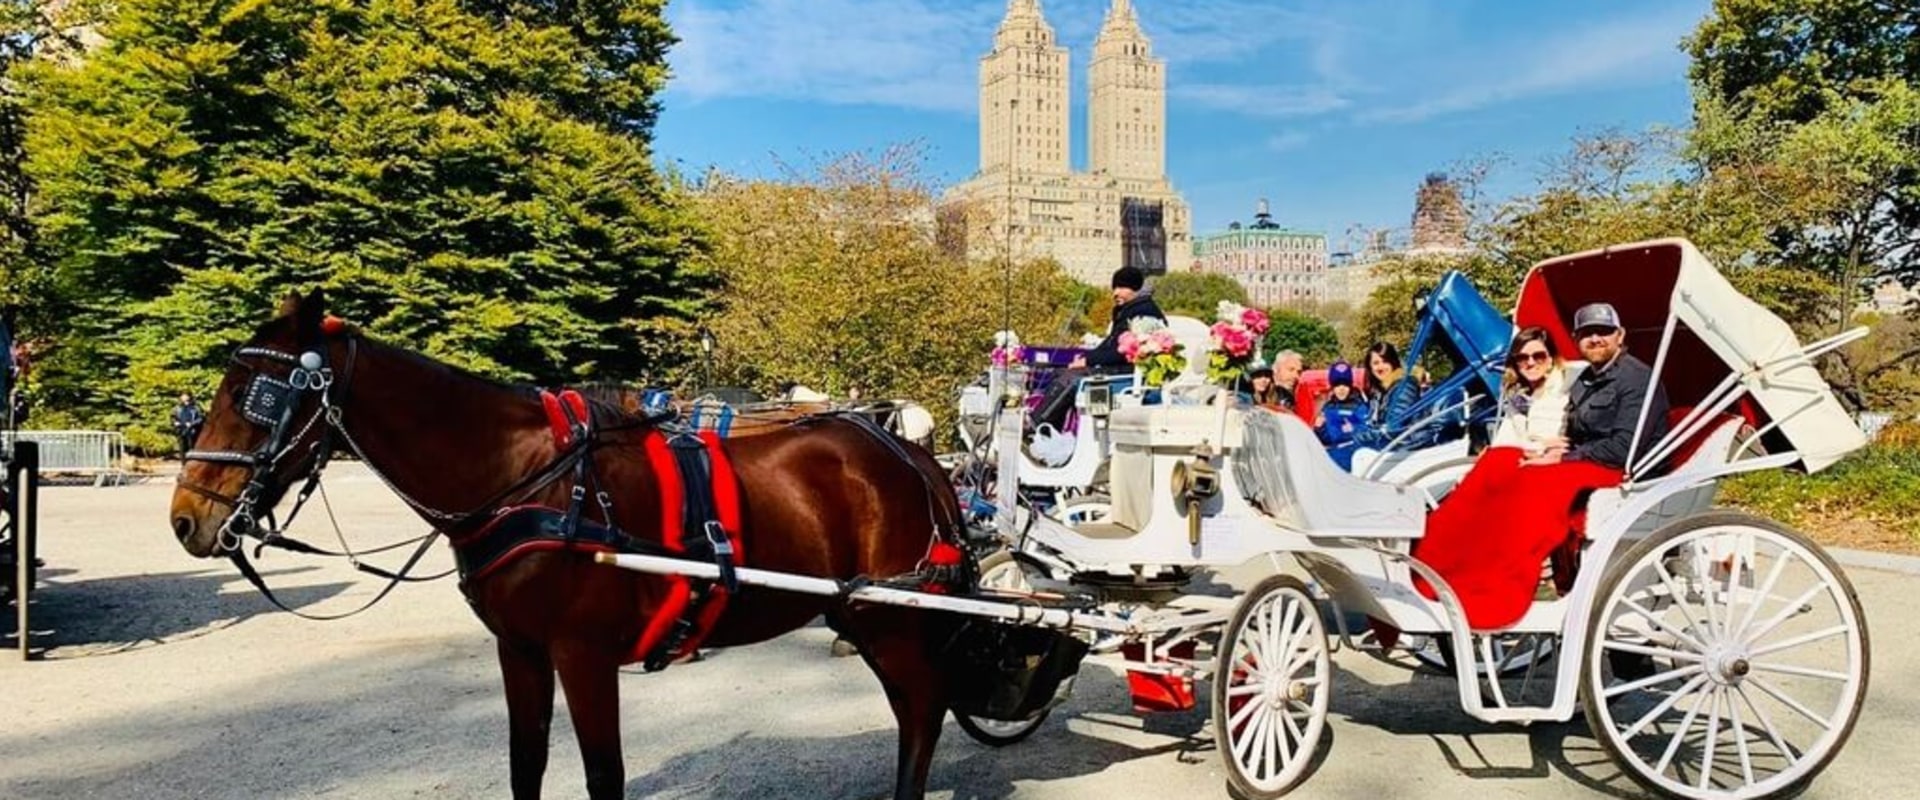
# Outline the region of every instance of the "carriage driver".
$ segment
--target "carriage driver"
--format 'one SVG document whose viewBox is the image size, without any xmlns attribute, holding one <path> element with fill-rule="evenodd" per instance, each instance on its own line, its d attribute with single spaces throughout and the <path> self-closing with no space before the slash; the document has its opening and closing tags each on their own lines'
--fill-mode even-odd
<svg viewBox="0 0 1920 800">
<path fill-rule="evenodd" d="M 1033 431 L 1040 423 L 1048 423 L 1057 429 L 1063 425 L 1080 380 L 1089 373 L 1116 373 L 1129 371 L 1132 367 L 1119 349 L 1119 336 L 1128 331 L 1133 319 L 1150 317 L 1165 322 L 1167 318 L 1154 301 L 1151 291 L 1144 288 L 1145 274 L 1137 268 L 1128 266 L 1114 271 L 1111 280 L 1113 310 L 1108 334 L 1095 348 L 1076 358 L 1054 378 L 1030 422 L 1028 430 Z"/>
</svg>

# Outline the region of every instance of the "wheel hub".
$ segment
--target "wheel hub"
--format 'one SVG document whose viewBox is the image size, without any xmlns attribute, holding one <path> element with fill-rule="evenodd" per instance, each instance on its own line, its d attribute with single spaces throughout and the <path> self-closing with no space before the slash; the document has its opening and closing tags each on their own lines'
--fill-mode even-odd
<svg viewBox="0 0 1920 800">
<path fill-rule="evenodd" d="M 1751 671 L 1751 663 L 1744 648 L 1729 648 L 1709 655 L 1705 664 L 1707 677 L 1715 683 L 1722 686 L 1738 686 Z"/>
</svg>

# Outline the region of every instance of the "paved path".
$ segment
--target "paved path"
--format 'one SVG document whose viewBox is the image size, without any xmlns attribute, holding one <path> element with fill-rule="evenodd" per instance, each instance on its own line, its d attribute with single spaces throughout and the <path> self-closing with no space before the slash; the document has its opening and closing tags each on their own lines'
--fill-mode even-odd
<svg viewBox="0 0 1920 800">
<path fill-rule="evenodd" d="M 0 734 L 0 798 L 370 798 L 507 796 L 506 726 L 491 642 L 449 582 L 403 587 L 376 610 L 342 623 L 313 623 L 271 610 L 227 565 L 191 560 L 173 543 L 164 523 L 170 480 L 118 488 L 55 487 L 43 490 L 43 554 L 49 565 L 36 610 L 50 648 L 44 661 L 23 664 L 0 652 L 0 695 L 8 698 Z M 718 653 L 706 662 L 622 679 L 629 798 L 872 798 L 886 795 L 893 771 L 894 733 L 880 689 L 857 659 L 828 659 L 829 632 L 815 627 L 765 645 Z M 1351 653 L 1338 654 L 1330 756 L 1296 797 L 1460 798 L 1640 796 L 1606 761 L 1582 722 L 1501 729 L 1473 722 L 1458 709 L 1450 680 Z M 1098 667 L 1084 672 L 1076 698 L 1029 742 L 1004 750 L 981 748 L 949 724 L 932 778 L 935 798 L 1215 798 L 1226 796 L 1203 712 L 1140 719 L 1127 714 L 1123 681 Z M 1874 672 L 1868 708 L 1846 751 L 1806 796 L 1816 798 L 1897 797 L 1912 794 L 1910 739 L 1920 716 L 1920 614 L 1914 613 L 1914 576 L 1854 569 L 1871 626 Z M 342 523 L 357 544 L 391 541 L 424 528 L 368 476 L 343 463 L 327 483 Z M 320 612 L 353 607 L 378 587 L 340 568 L 275 553 L 261 567 L 288 599 Z M 556 720 L 548 797 L 581 797 L 579 763 L 563 713 Z M 424 566 L 439 570 L 451 561 L 442 546 Z M 325 513 L 314 508 L 303 523 L 318 526 Z"/>
</svg>

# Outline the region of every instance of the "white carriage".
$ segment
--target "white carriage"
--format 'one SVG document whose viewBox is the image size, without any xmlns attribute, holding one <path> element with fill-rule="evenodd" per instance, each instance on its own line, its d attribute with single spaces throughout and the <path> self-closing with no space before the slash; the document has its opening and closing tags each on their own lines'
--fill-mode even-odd
<svg viewBox="0 0 1920 800">
<path fill-rule="evenodd" d="M 1277 798 L 1306 778 L 1326 738 L 1335 646 L 1354 642 L 1343 622 L 1354 612 L 1449 646 L 1463 711 L 1486 722 L 1566 721 L 1583 712 L 1597 739 L 1627 775 L 1663 795 L 1693 798 L 1777 797 L 1801 790 L 1836 756 L 1856 721 L 1866 691 L 1869 657 L 1866 624 L 1852 587 L 1816 543 L 1771 521 L 1711 508 L 1716 480 L 1740 472 L 1788 467 L 1821 470 L 1866 442 L 1812 365 L 1816 355 L 1858 337 L 1861 330 L 1804 348 L 1783 322 L 1735 291 L 1687 241 L 1663 240 L 1573 255 L 1540 264 L 1528 276 L 1515 322 L 1557 330 L 1585 302 L 1609 301 L 1622 311 L 1632 351 L 1647 355 L 1676 409 L 1672 431 L 1647 453 L 1636 453 L 1621 488 L 1600 490 L 1588 501 L 1582 566 L 1564 596 L 1534 602 L 1522 619 L 1499 630 L 1474 630 L 1446 580 L 1411 555 L 1434 500 L 1420 487 L 1369 481 L 1339 470 L 1298 418 L 1223 404 L 1118 408 L 1111 420 L 1113 511 L 1105 521 L 1071 524 L 1039 515 L 1000 514 L 1005 535 L 1031 546 L 988 559 L 982 592 L 976 597 L 939 597 L 892 589 L 861 589 L 855 599 L 932 607 L 1081 632 L 1099 659 L 1133 672 L 1210 682 L 1213 731 L 1235 795 Z M 1181 590 L 1198 573 L 1263 560 L 1275 570 L 1236 599 L 1192 595 Z M 1008 721 L 966 720 L 968 731 L 984 741 L 1009 744 L 1032 732 L 1041 715 Z M 1534 693 L 1533 668 L 1517 682 L 1499 677 L 1520 641 L 1541 641 L 1534 667 L 1550 671 Z M 1076 592 L 1098 597 L 1095 606 L 1049 606 L 1048 599 Z M 766 582 L 802 590 L 807 579 L 777 576 Z M 1438 600 L 1415 591 L 1416 573 L 1434 587 Z"/>
</svg>

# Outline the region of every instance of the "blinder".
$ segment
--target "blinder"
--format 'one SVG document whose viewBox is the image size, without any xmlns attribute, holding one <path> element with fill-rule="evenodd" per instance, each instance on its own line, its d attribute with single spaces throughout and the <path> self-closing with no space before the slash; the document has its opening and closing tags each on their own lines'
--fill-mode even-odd
<svg viewBox="0 0 1920 800">
<path fill-rule="evenodd" d="M 268 432 L 260 447 L 252 451 L 193 450 L 185 454 L 185 460 L 246 466 L 250 473 L 244 489 L 238 497 L 228 498 L 199 487 L 189 487 L 232 508 L 218 535 L 223 550 L 238 550 L 240 537 L 251 535 L 267 541 L 277 536 L 277 529 L 261 530 L 261 519 L 272 520 L 270 508 L 298 478 L 281 485 L 271 485 L 281 461 L 315 425 L 328 424 L 328 434 L 339 421 L 339 408 L 331 392 L 335 377 L 321 350 L 308 350 L 298 355 L 266 347 L 250 346 L 239 349 L 231 360 L 247 367 L 246 359 L 258 358 L 293 366 L 284 379 L 256 371 L 237 404 L 237 410 L 248 421 Z M 319 402 L 312 416 L 295 429 L 294 415 L 303 396 L 316 394 Z M 318 452 L 305 478 L 311 485 L 325 464 L 329 444 L 324 440 L 314 445 Z M 349 367 L 357 343 L 349 339 Z M 311 487 L 299 497 L 303 504 Z"/>
</svg>

